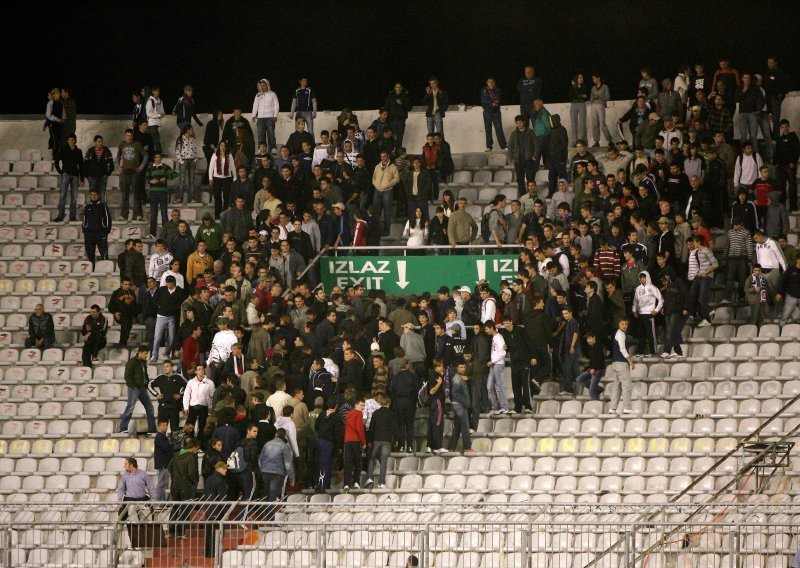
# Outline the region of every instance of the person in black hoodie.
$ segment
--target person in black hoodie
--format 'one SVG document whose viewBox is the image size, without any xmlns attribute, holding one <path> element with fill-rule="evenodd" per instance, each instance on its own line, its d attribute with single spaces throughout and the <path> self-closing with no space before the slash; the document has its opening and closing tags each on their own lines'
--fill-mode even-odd
<svg viewBox="0 0 800 568">
<path fill-rule="evenodd" d="M 108 259 L 108 236 L 112 227 L 112 222 L 110 212 L 105 203 L 101 200 L 98 188 L 95 188 L 89 191 L 89 203 L 84 207 L 82 227 L 84 236 L 85 251 L 88 259 L 92 264 L 93 270 L 95 265 L 95 249 L 99 250 L 101 260 Z"/>
<path fill-rule="evenodd" d="M 532 413 L 532 406 L 530 384 L 530 374 L 532 354 L 530 332 L 526 325 L 515 325 L 509 316 L 503 318 L 503 326 L 501 332 L 506 342 L 508 351 L 511 357 L 511 378 L 514 397 L 514 413 Z"/>
<path fill-rule="evenodd" d="M 544 310 L 544 298 L 538 298 L 535 302 L 531 317 L 526 323 L 526 328 L 529 334 L 533 356 L 531 360 L 531 379 L 535 389 L 539 389 L 545 378 L 547 378 L 551 370 L 551 358 L 549 346 L 553 331 L 552 322 Z"/>
<path fill-rule="evenodd" d="M 207 478 L 204 485 L 204 501 L 226 501 L 228 491 L 227 474 L 227 467 L 225 462 L 220 461 L 215 464 L 214 469 L 214 473 Z M 216 546 L 216 526 L 213 522 L 224 517 L 229 508 L 227 505 L 210 505 L 205 507 L 205 518 L 212 522 L 206 526 L 205 535 L 205 558 L 214 558 Z"/>
<path fill-rule="evenodd" d="M 661 277 L 661 291 L 664 302 L 664 308 L 663 312 L 666 320 L 664 350 L 661 357 L 665 359 L 671 357 L 673 349 L 676 357 L 684 357 L 681 345 L 682 339 L 682 330 L 688 318 L 690 305 L 692 301 L 686 284 L 682 278 L 676 278 L 674 269 L 668 266 L 664 268 Z"/>
<path fill-rule="evenodd" d="M 576 382 L 589 390 L 590 400 L 599 400 L 599 395 L 603 392 L 604 388 L 600 386 L 600 382 L 605 372 L 606 365 L 604 348 L 598 336 L 594 332 L 590 331 L 583 336 L 587 346 L 585 354 L 589 360 L 588 365 L 581 374 L 577 377 Z"/>
<path fill-rule="evenodd" d="M 412 102 L 407 91 L 401 83 L 397 82 L 392 90 L 388 94 L 384 105 L 388 112 L 388 119 L 393 131 L 398 144 L 402 146 L 408 112 L 412 109 Z"/>
<path fill-rule="evenodd" d="M 60 222 L 64 221 L 67 191 L 70 190 L 70 221 L 77 221 L 77 199 L 78 185 L 85 184 L 85 174 L 83 170 L 83 154 L 76 144 L 77 139 L 75 133 L 70 133 L 67 138 L 67 146 L 61 147 L 55 161 L 55 169 L 61 176 L 60 195 L 58 207 L 58 215 L 53 222 Z"/>
<path fill-rule="evenodd" d="M 194 119 L 198 126 L 203 126 L 196 113 L 195 104 L 193 97 L 193 89 L 191 85 L 185 85 L 183 92 L 184 94 L 178 99 L 173 109 L 172 114 L 176 116 L 178 129 L 182 131 L 187 126 L 191 126 L 191 120 Z"/>
<path fill-rule="evenodd" d="M 367 463 L 366 478 L 364 488 L 371 487 L 374 482 L 372 475 L 374 464 L 377 459 L 380 464 L 379 489 L 385 488 L 387 467 L 393 441 L 395 437 L 395 426 L 396 422 L 393 410 L 388 407 L 388 399 L 385 393 L 380 392 L 376 394 L 374 398 L 381 406 L 371 414 L 366 434 L 370 451 Z"/>
<path fill-rule="evenodd" d="M 126 347 L 134 319 L 138 314 L 139 309 L 134 292 L 131 289 L 131 280 L 128 276 L 121 279 L 121 287 L 114 291 L 108 304 L 108 310 L 112 314 L 114 321 L 120 324 L 121 328 L 119 342 L 115 347 Z M 177 417 L 173 424 L 173 428 L 177 428 L 178 422 Z"/>
<path fill-rule="evenodd" d="M 114 171 L 114 159 L 109 149 L 103 145 L 104 140 L 102 136 L 96 135 L 94 138 L 94 146 L 87 150 L 84 158 L 83 167 L 85 176 L 88 180 L 90 193 L 94 188 L 98 190 L 100 196 L 100 200 L 104 201 L 108 176 Z"/>
<path fill-rule="evenodd" d="M 320 493 L 330 488 L 332 475 L 334 455 L 342 449 L 344 440 L 344 426 L 336 410 L 337 406 L 337 396 L 329 396 L 327 403 L 327 409 L 318 416 L 315 423 L 317 450 L 317 458 L 319 466 L 319 475 L 316 487 L 316 491 Z"/>
<path fill-rule="evenodd" d="M 421 386 L 421 382 L 418 376 L 409 370 L 406 358 L 400 358 L 398 365 L 400 372 L 393 376 L 391 380 L 389 391 L 397 423 L 397 440 L 399 447 L 399 451 L 412 453 L 414 445 L 414 420 L 417 404 L 417 394 Z"/>
<path fill-rule="evenodd" d="M 552 197 L 556 193 L 559 179 L 566 179 L 567 175 L 566 167 L 568 155 L 568 133 L 565 127 L 561 123 L 560 114 L 553 114 L 551 117 L 551 129 L 549 143 L 549 161 L 547 162 L 548 174 L 548 197 Z"/>
<path fill-rule="evenodd" d="M 206 125 L 203 140 L 203 152 L 205 156 L 207 165 L 210 161 L 217 149 L 225 123 L 223 113 L 220 109 L 214 112 L 213 117 Z"/>
</svg>

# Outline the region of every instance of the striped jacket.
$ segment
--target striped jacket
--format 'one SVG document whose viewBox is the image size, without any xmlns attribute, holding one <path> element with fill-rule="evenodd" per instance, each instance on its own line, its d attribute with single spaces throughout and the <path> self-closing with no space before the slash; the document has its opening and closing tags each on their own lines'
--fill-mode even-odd
<svg viewBox="0 0 800 568">
<path fill-rule="evenodd" d="M 730 258 L 747 257 L 749 263 L 753 263 L 755 258 L 752 240 L 750 232 L 746 229 L 742 228 L 741 230 L 730 229 L 727 234 L 727 239 L 724 251 L 724 258 L 728 259 Z"/>
</svg>

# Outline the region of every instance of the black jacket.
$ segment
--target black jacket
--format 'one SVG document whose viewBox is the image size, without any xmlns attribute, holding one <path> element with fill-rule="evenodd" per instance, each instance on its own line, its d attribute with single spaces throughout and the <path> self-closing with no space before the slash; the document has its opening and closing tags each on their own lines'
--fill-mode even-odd
<svg viewBox="0 0 800 568">
<path fill-rule="evenodd" d="M 215 150 L 220 140 L 221 126 L 219 121 L 214 118 L 206 124 L 203 142 L 203 146 Z"/>
<path fill-rule="evenodd" d="M 173 395 L 182 395 L 187 384 L 184 378 L 180 374 L 174 373 L 170 376 L 163 374 L 158 375 L 149 385 L 149 391 L 155 397 L 160 394 L 164 397 L 158 402 L 162 405 L 177 405 L 182 406 L 182 397 L 177 399 Z"/>
<path fill-rule="evenodd" d="M 193 118 L 199 126 L 203 126 L 203 124 L 198 118 L 196 113 L 194 100 L 193 98 L 189 98 L 183 95 L 177 101 L 173 111 L 177 118 L 177 123 L 179 124 L 187 122 L 190 123 Z"/>
<path fill-rule="evenodd" d="M 84 217 L 82 227 L 84 234 L 101 235 L 108 235 L 112 227 L 112 221 L 109 209 L 104 202 L 100 201 L 94 202 L 89 202 L 84 208 Z"/>
<path fill-rule="evenodd" d="M 367 434 L 369 442 L 392 442 L 395 434 L 395 418 L 393 413 L 389 407 L 381 407 L 374 411 L 370 419 L 370 425 Z"/>
<path fill-rule="evenodd" d="M 800 156 L 800 140 L 795 132 L 789 132 L 785 137 L 776 132 L 775 165 L 787 166 L 790 164 L 796 164 Z"/>
<path fill-rule="evenodd" d="M 158 470 L 167 468 L 174 454 L 174 450 L 166 434 L 164 433 L 158 432 L 155 437 L 154 442 L 154 468 Z"/>
<path fill-rule="evenodd" d="M 190 254 L 195 251 L 196 245 L 193 237 L 187 231 L 186 235 L 182 236 L 179 234 L 174 237 L 169 245 L 169 251 L 173 254 L 173 258 L 181 262 L 181 269 L 185 270 L 187 260 Z"/>
<path fill-rule="evenodd" d="M 45 313 L 41 316 L 37 316 L 36 314 L 32 314 L 29 318 L 28 323 L 28 330 L 29 336 L 33 339 L 48 339 L 52 342 L 55 342 L 54 323 L 52 315 L 48 313 Z"/>
<path fill-rule="evenodd" d="M 58 173 L 73 176 L 79 176 L 82 182 L 86 176 L 83 170 L 83 154 L 79 148 L 70 149 L 66 144 L 60 151 L 55 162 L 55 168 Z"/>
<path fill-rule="evenodd" d="M 158 315 L 167 316 L 178 317 L 180 313 L 180 307 L 183 301 L 183 295 L 180 288 L 175 287 L 174 292 L 170 293 L 167 286 L 162 286 L 157 290 L 153 299 L 156 309 Z"/>
<path fill-rule="evenodd" d="M 404 89 L 398 96 L 393 90 L 388 93 L 385 106 L 389 114 L 389 120 L 404 120 L 408 118 L 408 113 L 412 108 L 412 103 L 407 91 Z"/>
<path fill-rule="evenodd" d="M 566 163 L 568 154 L 568 135 L 567 131 L 560 121 L 560 114 L 551 115 L 552 126 L 549 141 L 549 152 L 552 159 Z"/>
<path fill-rule="evenodd" d="M 315 428 L 318 438 L 332 442 L 337 449 L 343 447 L 344 437 L 344 426 L 342 421 L 337 412 L 329 414 L 324 410 L 315 421 Z"/>
<path fill-rule="evenodd" d="M 134 292 L 130 289 L 126 291 L 122 290 L 122 288 L 119 288 L 114 291 L 108 304 L 108 310 L 112 315 L 118 312 L 124 316 L 135 317 L 138 313 L 139 309 Z"/>
<path fill-rule="evenodd" d="M 789 295 L 795 298 L 800 298 L 800 270 L 795 266 L 791 266 L 787 268 L 782 277 L 778 289 L 778 293 L 782 295 Z"/>
<path fill-rule="evenodd" d="M 411 399 L 416 400 L 418 391 L 422 384 L 421 380 L 415 373 L 406 370 L 398 373 L 391 378 L 389 393 L 392 399 L 400 398 L 405 399 Z"/>
<path fill-rule="evenodd" d="M 438 108 L 438 114 L 442 117 L 444 117 L 449 106 L 449 98 L 446 92 L 440 88 L 436 96 Z M 432 92 L 428 92 L 423 99 L 423 104 L 426 105 L 426 117 L 430 117 L 433 116 L 433 106 L 434 98 Z"/>
<path fill-rule="evenodd" d="M 684 309 L 690 309 L 693 301 L 689 295 L 687 286 L 683 279 L 673 277 L 670 281 L 670 285 L 662 290 L 662 294 L 664 302 L 664 315 L 672 315 L 681 314 Z"/>
<path fill-rule="evenodd" d="M 103 147 L 103 152 L 98 159 L 93 146 L 85 154 L 83 165 L 84 173 L 85 177 L 90 178 L 98 178 L 103 176 L 107 176 L 112 174 L 114 170 L 114 160 L 110 151 L 107 147 Z"/>
<path fill-rule="evenodd" d="M 469 327 L 480 323 L 480 315 L 481 303 L 479 299 L 473 296 L 463 304 L 462 314 L 461 318 L 465 325 Z"/>
</svg>

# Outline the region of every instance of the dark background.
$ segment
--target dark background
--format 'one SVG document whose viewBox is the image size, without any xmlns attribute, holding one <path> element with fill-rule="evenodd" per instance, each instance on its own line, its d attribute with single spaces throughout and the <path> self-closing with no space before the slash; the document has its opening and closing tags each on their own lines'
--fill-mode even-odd
<svg viewBox="0 0 800 568">
<path fill-rule="evenodd" d="M 682 1 L 500 2 L 209 2 L 30 2 L 6 15 L 3 38 L 7 83 L 0 93 L 0 113 L 43 114 L 48 90 L 55 86 L 70 86 L 81 114 L 129 114 L 131 92 L 143 85 L 159 85 L 169 111 L 186 83 L 193 84 L 199 113 L 240 105 L 249 113 L 258 78 L 267 77 L 287 112 L 299 75 L 309 76 L 321 110 L 380 107 L 396 78 L 407 85 L 415 105 L 421 104 L 426 78 L 435 73 L 454 103 L 478 104 L 478 92 L 488 74 L 496 76 L 506 104 L 518 103 L 515 85 L 525 63 L 532 63 L 544 81 L 544 102 L 566 101 L 570 77 L 576 72 L 598 70 L 605 75 L 613 99 L 633 98 L 642 65 L 649 65 L 658 80 L 676 75 L 680 63 L 703 62 L 710 77 L 723 55 L 740 71 L 762 72 L 768 55 L 776 54 L 796 89 L 800 78 L 797 2 Z"/>
</svg>

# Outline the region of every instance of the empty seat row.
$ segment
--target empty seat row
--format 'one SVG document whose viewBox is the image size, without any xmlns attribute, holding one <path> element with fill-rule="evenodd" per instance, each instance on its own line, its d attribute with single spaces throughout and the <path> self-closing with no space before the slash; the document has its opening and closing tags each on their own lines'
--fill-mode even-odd
<svg viewBox="0 0 800 568">
<path fill-rule="evenodd" d="M 43 457 L 48 456 L 68 458 L 74 455 L 88 457 L 99 455 L 117 456 L 121 451 L 124 455 L 148 454 L 152 455 L 154 444 L 153 439 L 125 438 L 87 438 L 81 439 L 63 438 L 58 440 L 40 439 L 32 441 L 24 439 L 0 440 L 0 455 L 15 457 Z M 7 473 L 13 471 L 9 462 L 4 462 L 0 467 L 0 471 L 5 467 Z M 85 428 L 85 424 L 80 426 Z"/>
</svg>

